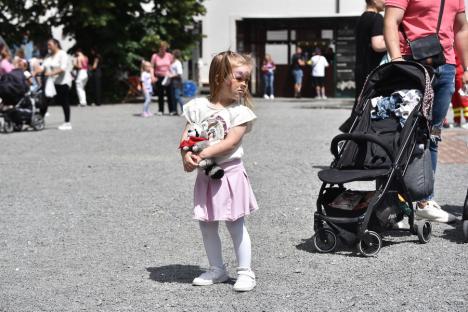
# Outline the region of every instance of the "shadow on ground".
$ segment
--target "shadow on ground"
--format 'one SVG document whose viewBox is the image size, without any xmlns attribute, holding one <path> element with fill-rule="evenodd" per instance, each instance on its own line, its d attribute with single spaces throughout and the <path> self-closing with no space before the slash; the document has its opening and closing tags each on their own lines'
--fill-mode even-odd
<svg viewBox="0 0 468 312">
<path fill-rule="evenodd" d="M 170 265 L 158 267 L 150 267 L 145 269 L 150 273 L 149 278 L 152 280 L 162 283 L 192 283 L 193 279 L 199 275 L 204 272 L 199 266 L 174 264 L 176 265 Z"/>
<path fill-rule="evenodd" d="M 463 212 L 463 206 L 443 205 L 442 209 L 456 216 L 458 220 L 454 223 L 448 224 L 449 228 L 445 229 L 440 237 L 448 240 L 452 242 L 458 243 L 460 244 L 465 242 L 464 237 L 462 225 L 461 217 Z"/>
</svg>

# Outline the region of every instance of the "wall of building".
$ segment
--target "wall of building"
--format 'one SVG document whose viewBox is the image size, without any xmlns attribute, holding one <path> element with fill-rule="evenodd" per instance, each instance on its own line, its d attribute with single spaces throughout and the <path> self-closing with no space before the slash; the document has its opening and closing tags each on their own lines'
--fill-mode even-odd
<svg viewBox="0 0 468 312">
<path fill-rule="evenodd" d="M 199 62 L 200 67 L 200 79 L 202 83 L 207 83 L 209 62 L 215 53 L 229 49 L 236 50 L 236 21 L 245 18 L 289 18 L 312 17 L 341 16 L 357 16 L 361 14 L 365 6 L 365 0 L 339 0 L 339 6 L 340 12 L 337 14 L 336 0 L 285 0 L 281 1 L 277 0 L 206 0 L 205 5 L 208 13 L 202 18 L 202 30 L 205 37 L 202 43 L 202 62 Z"/>
</svg>

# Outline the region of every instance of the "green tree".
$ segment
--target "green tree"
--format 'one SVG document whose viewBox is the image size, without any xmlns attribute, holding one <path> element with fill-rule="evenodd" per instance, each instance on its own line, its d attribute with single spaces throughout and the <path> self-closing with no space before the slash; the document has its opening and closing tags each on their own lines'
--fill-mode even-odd
<svg viewBox="0 0 468 312">
<path fill-rule="evenodd" d="M 138 70 L 141 59 L 148 59 L 157 48 L 157 43 L 161 40 L 167 41 L 174 47 L 181 49 L 185 54 L 189 54 L 196 42 L 201 39 L 201 34 L 194 34 L 189 30 L 196 26 L 196 17 L 205 14 L 203 0 L 179 0 L 175 1 L 159 0 L 118 0 L 106 1 L 84 0 L 31 0 L 21 1 L 8 0 L 0 2 L 0 33 L 8 43 L 16 43 L 20 41 L 24 32 L 28 32 L 33 40 L 43 40 L 50 35 L 51 26 L 62 26 L 64 35 L 71 37 L 76 41 L 75 47 L 79 47 L 86 51 L 95 48 L 102 56 L 106 77 L 117 77 L 123 72 Z M 110 86 L 111 90 L 115 90 L 115 86 Z"/>
</svg>

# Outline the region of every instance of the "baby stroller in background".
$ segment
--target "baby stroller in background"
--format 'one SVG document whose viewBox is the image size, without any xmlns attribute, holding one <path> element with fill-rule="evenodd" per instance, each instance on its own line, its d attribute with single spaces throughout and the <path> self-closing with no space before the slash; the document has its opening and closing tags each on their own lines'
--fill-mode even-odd
<svg viewBox="0 0 468 312">
<path fill-rule="evenodd" d="M 431 85 L 432 76 L 423 65 L 413 62 L 392 62 L 376 68 L 369 74 L 354 111 L 355 117 L 349 133 L 339 134 L 331 141 L 331 151 L 335 158 L 329 169 L 322 170 L 317 174 L 322 183 L 317 202 L 317 210 L 314 215 L 314 245 L 318 252 L 331 252 L 336 248 L 337 237 L 349 245 L 355 244 L 359 252 L 365 256 L 374 256 L 379 252 L 382 245 L 381 233 L 394 229 L 398 223 L 407 215 L 412 235 L 417 233 L 420 243 L 426 243 L 430 240 L 432 228 L 430 222 L 416 221 L 412 202 L 421 199 L 432 193 L 433 178 L 428 147 L 430 136 L 429 122 L 431 115 L 433 92 Z M 395 115 L 379 120 L 371 119 L 372 104 L 371 99 L 380 96 L 386 96 L 403 89 L 418 89 L 421 93 L 421 98 L 409 115 L 402 128 L 400 121 Z M 376 181 L 376 191 L 360 192 L 349 190 L 343 185 L 356 181 Z M 422 166 L 426 170 L 413 169 Z M 340 206 L 340 201 L 348 205 Z"/>
<path fill-rule="evenodd" d="M 6 133 L 10 133 L 14 131 L 21 131 L 24 125 L 27 125 L 31 127 L 36 131 L 44 129 L 45 125 L 44 118 L 39 112 L 43 102 L 43 98 L 41 89 L 30 91 L 23 70 L 16 69 L 11 72 L 0 77 L 0 97 L 2 101 L 2 105 L 0 105 L 0 115 L 4 120 L 2 130 Z"/>
</svg>

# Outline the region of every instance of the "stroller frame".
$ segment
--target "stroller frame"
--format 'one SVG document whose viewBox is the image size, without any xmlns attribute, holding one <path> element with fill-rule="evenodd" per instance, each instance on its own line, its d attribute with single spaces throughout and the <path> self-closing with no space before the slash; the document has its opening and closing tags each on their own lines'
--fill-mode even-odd
<svg viewBox="0 0 468 312">
<path fill-rule="evenodd" d="M 0 112 L 0 117 L 3 117 L 4 120 L 2 129 L 4 133 L 10 133 L 14 131 L 21 131 L 24 124 L 28 125 L 34 129 L 35 131 L 39 131 L 45 129 L 45 124 L 43 116 L 40 114 L 38 109 L 36 105 L 36 99 L 42 97 L 42 91 L 39 87 L 39 89 L 34 91 L 29 91 L 11 108 L 4 110 Z M 19 120 L 14 120 L 14 118 L 11 118 L 12 114 L 21 114 L 22 107 L 20 106 L 27 100 L 29 100 L 31 104 L 31 116 L 28 118 L 19 118 Z"/>
<path fill-rule="evenodd" d="M 403 156 L 407 151 L 408 146 L 419 125 L 423 122 L 422 99 L 413 110 L 411 124 L 409 133 L 400 145 L 398 153 L 395 157 L 385 143 L 380 140 L 378 136 L 365 133 L 352 133 L 355 129 L 362 117 L 364 112 L 368 112 L 368 106 L 370 102 L 370 93 L 361 110 L 356 115 L 349 132 L 337 135 L 331 142 L 331 152 L 335 158 L 329 169 L 319 172 L 319 176 L 329 170 L 340 170 L 335 167 L 350 141 L 359 144 L 365 144 L 370 143 L 378 145 L 386 154 L 391 163 L 388 169 L 378 169 L 368 170 L 374 172 L 378 175 L 365 175 L 349 180 L 327 182 L 321 178 L 323 182 L 316 203 L 317 209 L 314 215 L 314 234 L 313 239 L 315 248 L 320 252 L 331 252 L 335 249 L 338 237 L 347 245 L 355 244 L 361 255 L 368 256 L 374 256 L 378 254 L 382 245 L 382 240 L 380 234 L 367 228 L 375 209 L 384 202 L 390 191 L 402 195 L 411 211 L 408 216 L 409 231 L 418 236 L 420 243 L 426 243 L 431 239 L 432 226 L 430 222 L 424 221 L 415 221 L 414 209 L 410 195 L 403 179 L 404 175 L 409 164 L 409 159 L 404 163 Z M 329 191 L 345 192 L 344 183 L 359 181 L 374 181 L 379 182 L 379 177 L 386 177 L 385 183 L 379 183 L 369 202 L 367 209 L 359 215 L 350 217 L 334 216 L 327 215 L 324 199 Z M 417 144 L 415 139 L 409 155 L 414 153 Z M 367 78 L 384 66 L 392 66 L 387 64 L 375 69 Z M 356 228 L 356 232 L 349 230 L 350 225 Z M 358 100 L 364 96 L 365 86 Z M 339 150 L 340 142 L 344 142 Z M 417 66 L 423 65 L 411 62 Z M 405 216 L 402 210 L 401 215 Z"/>
</svg>

